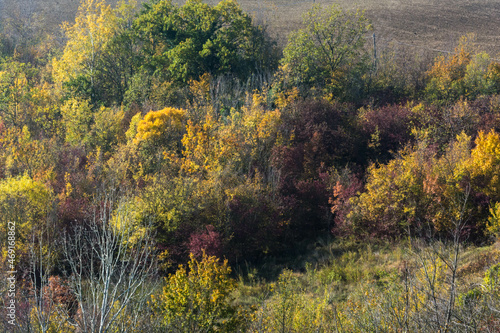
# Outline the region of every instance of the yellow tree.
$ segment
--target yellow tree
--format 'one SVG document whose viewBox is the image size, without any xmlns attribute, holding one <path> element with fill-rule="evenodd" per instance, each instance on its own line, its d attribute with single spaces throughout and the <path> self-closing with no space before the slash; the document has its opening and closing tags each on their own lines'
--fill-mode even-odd
<svg viewBox="0 0 500 333">
<path fill-rule="evenodd" d="M 218 170 L 229 164 L 240 159 L 241 146 L 241 142 L 238 138 L 238 132 L 234 130 L 231 125 L 219 125 L 211 115 L 207 115 L 204 121 L 200 124 L 196 124 L 189 120 L 186 129 L 186 133 L 182 139 L 182 143 L 184 148 L 183 152 L 184 158 L 182 168 L 187 173 L 204 173 Z"/>
<path fill-rule="evenodd" d="M 237 308 L 231 304 L 231 293 L 235 287 L 234 281 L 229 276 L 231 270 L 226 260 L 221 264 L 218 258 L 204 254 L 200 262 L 191 254 L 187 269 L 181 265 L 175 274 L 170 275 L 166 280 L 167 283 L 163 289 L 163 293 L 153 299 L 156 311 L 161 317 L 162 323 L 166 328 L 178 332 L 236 332 L 239 322 Z"/>
<path fill-rule="evenodd" d="M 279 132 L 279 127 L 281 124 L 281 112 L 277 109 L 273 111 L 266 109 L 262 104 L 265 96 L 254 93 L 251 106 L 242 108 L 241 115 L 241 130 L 247 150 L 248 149 L 247 153 L 249 160 L 248 164 L 253 167 L 260 168 L 261 171 L 266 171 L 270 158 L 272 149 L 277 141 L 282 141 Z"/>
<path fill-rule="evenodd" d="M 457 99 L 461 96 L 465 96 L 466 91 L 465 78 L 468 66 L 472 59 L 473 48 L 471 43 L 475 40 L 473 35 L 469 35 L 461 37 L 459 44 L 451 55 L 447 56 L 442 55 L 437 58 L 434 64 L 427 74 L 429 81 L 425 89 L 428 98 L 432 101 L 452 101 Z"/>
<path fill-rule="evenodd" d="M 51 208 L 51 204 L 53 200 L 53 192 L 42 183 L 34 180 L 27 176 L 20 177 L 8 178 L 0 181 L 0 231 L 2 231 L 2 244 L 7 244 L 6 241 L 8 228 L 16 231 L 16 250 L 23 252 L 27 251 L 26 241 L 28 241 L 31 232 L 36 229 L 41 230 L 46 223 Z M 21 258 L 20 254 L 15 257 Z M 6 249 L 2 245 L 2 250 Z"/>
<path fill-rule="evenodd" d="M 146 172 L 156 172 L 166 159 L 170 162 L 177 162 L 179 156 L 182 148 L 181 141 L 182 137 L 185 132 L 186 110 L 167 107 L 167 108 L 157 111 L 151 111 L 142 118 L 140 114 L 138 114 L 132 118 L 130 127 L 126 134 L 129 139 L 129 144 L 135 146 L 141 158 L 141 162 Z"/>
<path fill-rule="evenodd" d="M 33 139 L 32 134 L 25 125 L 22 129 L 12 128 L 7 129 L 0 137 L 0 167 L 7 176 L 15 176 L 24 174 L 37 179 L 50 180 L 54 175 L 55 162 L 53 154 L 53 149 L 55 142 L 54 138 L 49 140 L 45 139 L 39 140 Z"/>
<path fill-rule="evenodd" d="M 475 182 L 480 188 L 478 189 L 497 202 L 500 198 L 500 135 L 493 130 L 487 134 L 480 132 L 478 137 L 475 142 L 476 146 L 471 153 L 471 158 L 468 164 L 471 175 L 476 181 Z"/>
<path fill-rule="evenodd" d="M 141 120 L 137 122 L 135 142 L 154 142 L 158 145 L 167 144 L 172 141 L 178 141 L 182 135 L 184 124 L 186 117 L 186 110 L 168 107 L 158 111 L 151 111 Z"/>
<path fill-rule="evenodd" d="M 66 22 L 62 25 L 68 40 L 62 56 L 53 61 L 54 77 L 56 82 L 61 85 L 71 83 L 86 86 L 90 90 L 92 95 L 95 87 L 99 58 L 106 48 L 117 28 L 117 18 L 110 6 L 106 4 L 105 0 L 84 0 L 79 9 L 73 26 Z"/>
</svg>

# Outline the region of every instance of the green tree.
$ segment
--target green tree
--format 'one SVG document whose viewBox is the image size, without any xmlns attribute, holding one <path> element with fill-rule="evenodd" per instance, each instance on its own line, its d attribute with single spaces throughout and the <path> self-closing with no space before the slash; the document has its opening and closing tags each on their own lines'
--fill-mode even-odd
<svg viewBox="0 0 500 333">
<path fill-rule="evenodd" d="M 186 83 L 191 79 L 196 79 L 206 72 L 214 75 L 231 73 L 241 77 L 246 77 L 256 70 L 273 64 L 272 49 L 262 29 L 252 25 L 251 18 L 243 12 L 237 3 L 231 0 L 225 0 L 214 6 L 210 6 L 199 0 L 188 0 L 185 5 L 179 7 L 170 1 L 164 0 L 145 5 L 145 9 L 134 22 L 134 27 L 144 44 L 142 49 L 145 66 L 158 73 L 166 73 L 166 79 Z"/>
<path fill-rule="evenodd" d="M 326 8 L 317 5 L 304 15 L 303 28 L 291 34 L 287 45 L 284 50 L 284 56 L 281 63 L 284 72 L 291 80 L 293 86 L 304 85 L 322 88 L 326 83 L 329 93 L 339 94 L 356 72 L 360 73 L 364 65 L 363 57 L 364 53 L 365 35 L 371 28 L 368 20 L 361 11 L 343 11 L 337 4 Z"/>
</svg>

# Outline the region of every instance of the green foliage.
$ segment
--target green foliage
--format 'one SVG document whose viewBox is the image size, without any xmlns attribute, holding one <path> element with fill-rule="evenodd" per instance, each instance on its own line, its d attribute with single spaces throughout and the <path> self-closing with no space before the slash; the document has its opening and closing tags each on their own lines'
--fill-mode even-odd
<svg viewBox="0 0 500 333">
<path fill-rule="evenodd" d="M 280 276 L 276 284 L 272 288 L 275 293 L 275 295 L 271 301 L 262 309 L 263 313 L 261 314 L 263 317 L 261 326 L 263 326 L 264 332 L 288 332 L 292 331 L 294 323 L 294 316 L 297 310 L 298 300 L 299 296 L 298 289 L 298 279 L 291 271 L 285 270 Z"/>
<path fill-rule="evenodd" d="M 95 83 L 99 57 L 103 52 L 110 40 L 114 32 L 116 19 L 113 15 L 111 7 L 101 0 L 87 0 L 82 3 L 74 25 L 65 24 L 64 27 L 68 39 L 63 56 L 53 62 L 55 80 L 61 84 L 66 82 L 70 82 L 76 80 L 84 80 L 89 82 L 91 91 L 95 88 Z"/>
<path fill-rule="evenodd" d="M 365 35 L 371 28 L 370 24 L 361 11 L 351 12 L 343 11 L 337 4 L 326 8 L 316 6 L 304 16 L 304 28 L 292 33 L 289 38 L 289 42 L 284 50 L 284 56 L 281 62 L 285 75 L 289 77 L 293 86 L 299 86 L 303 84 L 307 87 L 313 86 L 319 88 L 326 86 L 327 93 L 332 94 L 334 98 L 348 95 L 349 85 L 359 84 L 359 82 L 352 82 L 356 76 L 362 75 L 364 70 L 364 53 Z"/>
<path fill-rule="evenodd" d="M 144 43 L 143 52 L 145 66 L 158 73 L 166 73 L 166 79 L 187 83 L 189 79 L 196 79 L 206 72 L 214 75 L 231 73 L 242 78 L 261 67 L 265 68 L 273 63 L 274 59 L 268 55 L 269 43 L 265 38 L 262 29 L 252 26 L 251 18 L 243 12 L 237 3 L 231 0 L 222 1 L 213 7 L 203 3 L 199 0 L 190 0 L 180 7 L 169 1 L 164 0 L 145 5 L 145 9 L 134 22 L 134 28 Z"/>
<path fill-rule="evenodd" d="M 92 147 L 100 147 L 103 152 L 110 152 L 120 143 L 124 141 L 123 124 L 124 113 L 123 110 L 118 110 L 111 108 L 101 107 L 93 116 L 93 123 L 91 127 L 89 142 Z"/>
<path fill-rule="evenodd" d="M 30 114 L 27 112 L 26 107 L 30 100 L 30 89 L 33 85 L 33 78 L 36 70 L 30 66 L 19 62 L 12 61 L 0 64 L 0 119 L 6 124 L 10 126 L 15 126 L 21 128 L 29 122 Z"/>
<path fill-rule="evenodd" d="M 446 57 L 443 55 L 439 56 L 432 67 L 428 72 L 428 81 L 425 91 L 425 95 L 428 100 L 437 104 L 444 104 L 452 102 L 464 97 L 474 99 L 481 95 L 495 94 L 498 90 L 496 65 L 492 61 L 489 55 L 484 52 L 475 53 L 473 43 L 475 38 L 474 35 L 468 35 L 461 38 L 459 44 L 452 54 Z"/>
<path fill-rule="evenodd" d="M 175 332 L 235 332 L 241 326 L 241 318 L 237 308 L 231 304 L 231 294 L 235 286 L 234 281 L 229 276 L 231 270 L 226 261 L 222 263 L 216 257 L 204 255 L 199 262 L 191 253 L 187 271 L 184 266 L 180 266 L 176 273 L 169 276 L 163 289 L 163 293 L 153 297 L 153 303 L 155 307 L 155 313 L 160 316 L 165 329 Z"/>
<path fill-rule="evenodd" d="M 455 50 L 455 52 L 448 57 L 442 55 L 437 58 L 433 66 L 428 72 L 429 82 L 425 89 L 426 96 L 432 101 L 452 101 L 456 100 L 461 96 L 465 96 L 465 89 L 464 78 L 466 70 L 472 58 L 471 40 L 470 36 L 461 38 L 459 46 Z"/>
<path fill-rule="evenodd" d="M 371 26 L 362 11 L 343 11 L 339 6 L 315 7 L 305 15 L 303 28 L 291 34 L 278 70 L 272 79 L 278 54 L 263 28 L 252 25 L 252 20 L 234 0 L 225 0 L 213 6 L 198 0 L 189 0 L 181 6 L 169 0 L 151 0 L 135 17 L 136 3 L 120 1 L 114 9 L 103 0 L 83 0 L 74 22 L 63 25 L 67 43 L 58 51 L 51 40 L 17 44 L 16 38 L 0 33 L 0 220 L 5 240 L 9 220 L 15 222 L 23 274 L 38 270 L 39 263 L 27 263 L 29 245 L 40 245 L 40 259 L 51 261 L 44 274 L 68 274 L 67 262 L 85 261 L 73 266 L 74 283 L 80 266 L 91 270 L 79 276 L 89 299 L 77 294 L 80 309 L 92 308 L 91 299 L 104 305 L 114 318 L 78 313 L 67 317 L 62 306 L 52 313 L 39 309 L 27 310 L 26 319 L 41 329 L 43 317 L 69 332 L 85 321 L 107 321 L 117 331 L 133 331 L 141 315 L 141 331 L 196 332 L 337 332 L 486 331 L 498 327 L 499 298 L 497 256 L 491 255 L 461 268 L 452 259 L 452 249 L 458 259 L 463 241 L 484 241 L 484 234 L 500 235 L 500 97 L 490 95 L 500 92 L 500 65 L 486 53 L 474 50 L 470 37 L 463 38 L 454 53 L 438 57 L 426 73 L 425 57 L 389 52 L 372 64 L 364 44 Z M 145 309 L 141 297 L 150 290 L 138 283 L 130 298 L 108 302 L 106 288 L 118 281 L 134 281 L 130 258 L 141 243 L 158 250 L 163 270 L 172 272 L 171 264 L 187 263 L 166 279 L 165 287 Z M 94 210 L 94 226 L 79 229 L 63 263 L 59 253 L 43 258 L 49 249 L 40 242 L 54 240 L 48 222 L 58 231 L 82 226 L 89 219 L 91 199 L 100 200 L 97 189 L 118 186 L 116 193 L 131 193 L 116 208 L 112 205 Z M 454 249 L 430 240 L 430 246 L 410 242 L 410 252 L 390 261 L 383 249 L 361 251 L 354 240 L 404 239 L 455 239 Z M 264 265 L 261 274 L 278 280 L 244 288 L 256 290 L 250 299 L 234 300 L 237 291 L 228 264 Z M 114 258 L 121 277 L 110 271 L 105 284 L 95 255 L 108 236 L 114 239 L 105 256 Z M 329 248 L 322 243 L 333 232 L 340 245 Z M 304 248 L 311 250 L 312 264 L 297 254 Z M 286 269 L 277 277 L 283 266 L 305 268 L 306 274 Z M 224 263 L 202 252 L 226 256 Z M 125 295 L 127 288 L 118 287 L 115 295 Z M 29 292 L 26 304 L 35 304 Z M 235 305 L 239 302 L 249 306 L 244 310 Z M 35 286 L 50 285 L 38 279 Z M 29 60 L 39 53 L 41 60 Z M 138 258 L 137 263 L 153 262 Z"/>
<path fill-rule="evenodd" d="M 485 52 L 481 52 L 474 55 L 466 68 L 464 78 L 465 92 L 465 96 L 471 99 L 474 99 L 481 95 L 493 94 L 497 92 L 495 89 L 495 83 L 490 72 L 492 61 L 490 56 Z"/>
<path fill-rule="evenodd" d="M 74 145 L 79 145 L 87 143 L 87 139 L 91 128 L 93 117 L 93 112 L 90 104 L 88 100 L 69 99 L 71 100 L 66 101 L 61 110 L 63 121 L 66 131 L 65 139 L 67 143 Z"/>
<path fill-rule="evenodd" d="M 136 200 L 134 204 L 136 206 L 137 218 L 143 225 L 147 224 L 150 219 L 159 230 L 158 237 L 164 240 L 169 238 L 175 230 L 191 219 L 193 213 L 198 209 L 198 203 L 193 205 L 197 200 L 196 194 L 197 184 L 194 180 L 186 178 L 181 178 L 167 179 L 158 177 L 152 181 L 150 185 L 145 188 Z"/>
<path fill-rule="evenodd" d="M 93 149 L 99 147 L 105 152 L 111 151 L 117 144 L 124 141 L 123 121 L 124 115 L 123 110 L 112 108 L 107 108 L 103 106 L 96 110 L 93 110 L 89 100 L 68 99 L 61 108 L 62 120 L 66 130 L 65 141 L 72 145 L 79 146 L 86 145 Z"/>
</svg>

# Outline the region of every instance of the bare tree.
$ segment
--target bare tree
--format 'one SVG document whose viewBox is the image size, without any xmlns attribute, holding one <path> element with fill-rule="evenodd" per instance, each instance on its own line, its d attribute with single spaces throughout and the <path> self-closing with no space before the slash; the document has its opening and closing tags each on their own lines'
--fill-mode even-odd
<svg viewBox="0 0 500 333">
<path fill-rule="evenodd" d="M 465 229 L 468 221 L 467 212 L 467 206 L 471 191 L 471 184 L 466 184 L 462 191 L 458 191 L 454 196 L 450 197 L 449 204 L 442 207 L 449 217 L 451 224 L 449 241 L 444 241 L 431 237 L 429 244 L 423 241 L 413 242 L 411 253 L 417 258 L 420 274 L 420 281 L 414 284 L 420 294 L 425 296 L 426 301 L 421 304 L 422 308 L 415 320 L 419 321 L 419 326 L 437 332 L 450 332 L 458 324 L 456 311 L 456 301 L 458 293 L 458 273 Z"/>
<path fill-rule="evenodd" d="M 113 331 L 127 332 L 132 331 L 137 326 L 142 312 L 151 293 L 150 277 L 155 275 L 155 267 L 153 253 L 153 238 L 149 231 L 149 226 L 140 230 L 136 227 L 124 201 L 117 199 L 116 191 L 110 191 L 99 198 L 99 203 L 94 210 L 92 218 L 87 224 L 74 228 L 72 237 L 67 235 L 64 242 L 64 250 L 69 268 L 71 273 L 70 282 L 78 302 L 78 312 L 76 316 L 76 324 L 81 332 L 101 333 Z"/>
</svg>

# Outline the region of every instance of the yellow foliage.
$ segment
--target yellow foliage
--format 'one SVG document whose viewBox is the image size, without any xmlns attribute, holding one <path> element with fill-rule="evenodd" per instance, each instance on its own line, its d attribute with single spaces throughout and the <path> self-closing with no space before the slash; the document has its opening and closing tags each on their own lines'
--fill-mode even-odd
<svg viewBox="0 0 500 333">
<path fill-rule="evenodd" d="M 47 305 L 43 300 L 44 306 L 39 307 L 34 305 L 31 309 L 30 315 L 31 325 L 41 332 L 54 333 L 67 333 L 76 332 L 76 327 L 71 323 L 72 319 L 70 318 L 64 305 L 60 304 L 51 304 L 50 300 Z"/>
<path fill-rule="evenodd" d="M 465 134 L 461 134 L 450 145 L 442 156 L 437 156 L 434 150 L 424 145 L 415 149 L 406 149 L 400 152 L 400 156 L 392 160 L 388 164 L 377 166 L 373 165 L 369 167 L 366 189 L 359 197 L 350 198 L 353 209 L 348 215 L 348 219 L 354 231 L 388 234 L 406 232 L 413 226 L 415 221 L 429 221 L 437 231 L 450 231 L 455 223 L 463 218 L 464 190 L 462 181 L 466 179 L 469 173 L 470 157 L 470 144 L 471 138 Z"/>
<path fill-rule="evenodd" d="M 481 184 L 481 190 L 493 199 L 497 201 L 500 197 L 500 135 L 493 130 L 487 134 L 480 132 L 475 142 L 476 145 L 471 154 L 471 159 L 468 165 L 472 177 L 486 180 L 486 184 Z"/>
<path fill-rule="evenodd" d="M 433 66 L 427 73 L 430 80 L 426 88 L 426 91 L 429 97 L 434 100 L 441 100 L 454 99 L 465 94 L 465 86 L 464 79 L 467 68 L 472 58 L 472 43 L 474 39 L 474 35 L 468 35 L 462 37 L 459 44 L 454 53 L 449 56 L 442 55 L 437 58 Z"/>
<path fill-rule="evenodd" d="M 35 179 L 45 181 L 52 180 L 55 176 L 54 170 L 55 166 L 55 161 L 49 149 L 50 145 L 54 143 L 55 139 L 47 140 L 37 140 L 33 139 L 31 133 L 25 125 L 21 130 L 14 127 L 8 129 L 0 139 L 0 163 L 8 176 L 15 176 L 25 174 Z"/>
<path fill-rule="evenodd" d="M 487 229 L 488 233 L 494 235 L 498 238 L 500 238 L 500 203 L 496 202 L 494 206 L 490 208 L 490 217 L 488 218 Z"/>
<path fill-rule="evenodd" d="M 136 142 L 145 141 L 153 141 L 161 139 L 163 137 L 171 135 L 171 133 L 179 133 L 182 129 L 183 123 L 186 117 L 186 110 L 169 107 L 158 111 L 151 111 L 141 120 L 137 123 L 137 133 L 135 137 Z M 138 116 L 137 114 L 134 118 Z"/>
<path fill-rule="evenodd" d="M 276 100 L 276 104 L 279 109 L 285 108 L 285 107 L 289 105 L 294 101 L 298 99 L 299 95 L 299 89 L 297 87 L 293 87 L 288 91 L 284 91 L 279 93 Z"/>
<path fill-rule="evenodd" d="M 128 142 L 130 142 L 136 137 L 137 133 L 137 129 L 138 125 L 142 118 L 142 116 L 140 112 L 136 113 L 131 119 L 129 126 L 129 128 L 126 132 L 125 135 L 127 139 Z"/>
<path fill-rule="evenodd" d="M 106 0 L 84 0 L 81 4 L 73 26 L 66 22 L 63 26 L 65 32 L 68 39 L 62 57 L 53 61 L 53 73 L 55 81 L 59 84 L 75 79 L 81 75 L 89 76 L 91 83 L 96 73 L 97 62 L 99 57 L 115 32 L 117 27 L 117 19 L 113 12 L 110 5 L 106 4 Z"/>
<path fill-rule="evenodd" d="M 234 281 L 229 276 L 231 270 L 228 265 L 227 260 L 221 263 L 218 258 L 204 254 L 199 262 L 191 253 L 187 269 L 181 265 L 175 274 L 170 275 L 166 280 L 166 284 L 162 294 L 152 297 L 152 302 L 157 313 L 161 316 L 165 328 L 181 332 L 230 332 L 234 331 L 238 314 L 235 307 L 231 305 L 230 296 L 235 287 Z"/>
<path fill-rule="evenodd" d="M 63 121 L 66 131 L 66 141 L 71 144 L 75 145 L 79 145 L 83 143 L 90 130 L 92 119 L 92 110 L 88 100 L 80 100 L 73 98 L 67 101 L 62 107 L 61 110 Z"/>
<path fill-rule="evenodd" d="M 53 198 L 53 192 L 42 183 L 27 176 L 22 177 L 8 178 L 0 181 L 0 238 L 3 250 L 5 250 L 8 226 L 15 226 L 15 239 L 16 251 L 22 252 L 27 251 L 27 247 L 25 243 L 33 231 L 43 229 L 46 224 Z M 16 258 L 21 258 L 20 254 Z"/>
<path fill-rule="evenodd" d="M 195 80 L 191 79 L 188 81 L 189 89 L 194 98 L 195 103 L 200 103 L 207 106 L 210 101 L 210 86 L 211 76 L 209 73 L 205 73 L 198 79 L 200 80 Z"/>
<path fill-rule="evenodd" d="M 237 132 L 232 130 L 231 126 L 223 126 L 217 123 L 211 115 L 207 115 L 202 124 L 194 124 L 190 119 L 186 128 L 186 133 L 183 138 L 182 142 L 184 149 L 183 153 L 184 159 L 182 167 L 183 171 L 189 173 L 204 173 L 222 169 L 229 161 L 238 160 L 240 156 L 241 146 L 241 141 Z"/>
</svg>

